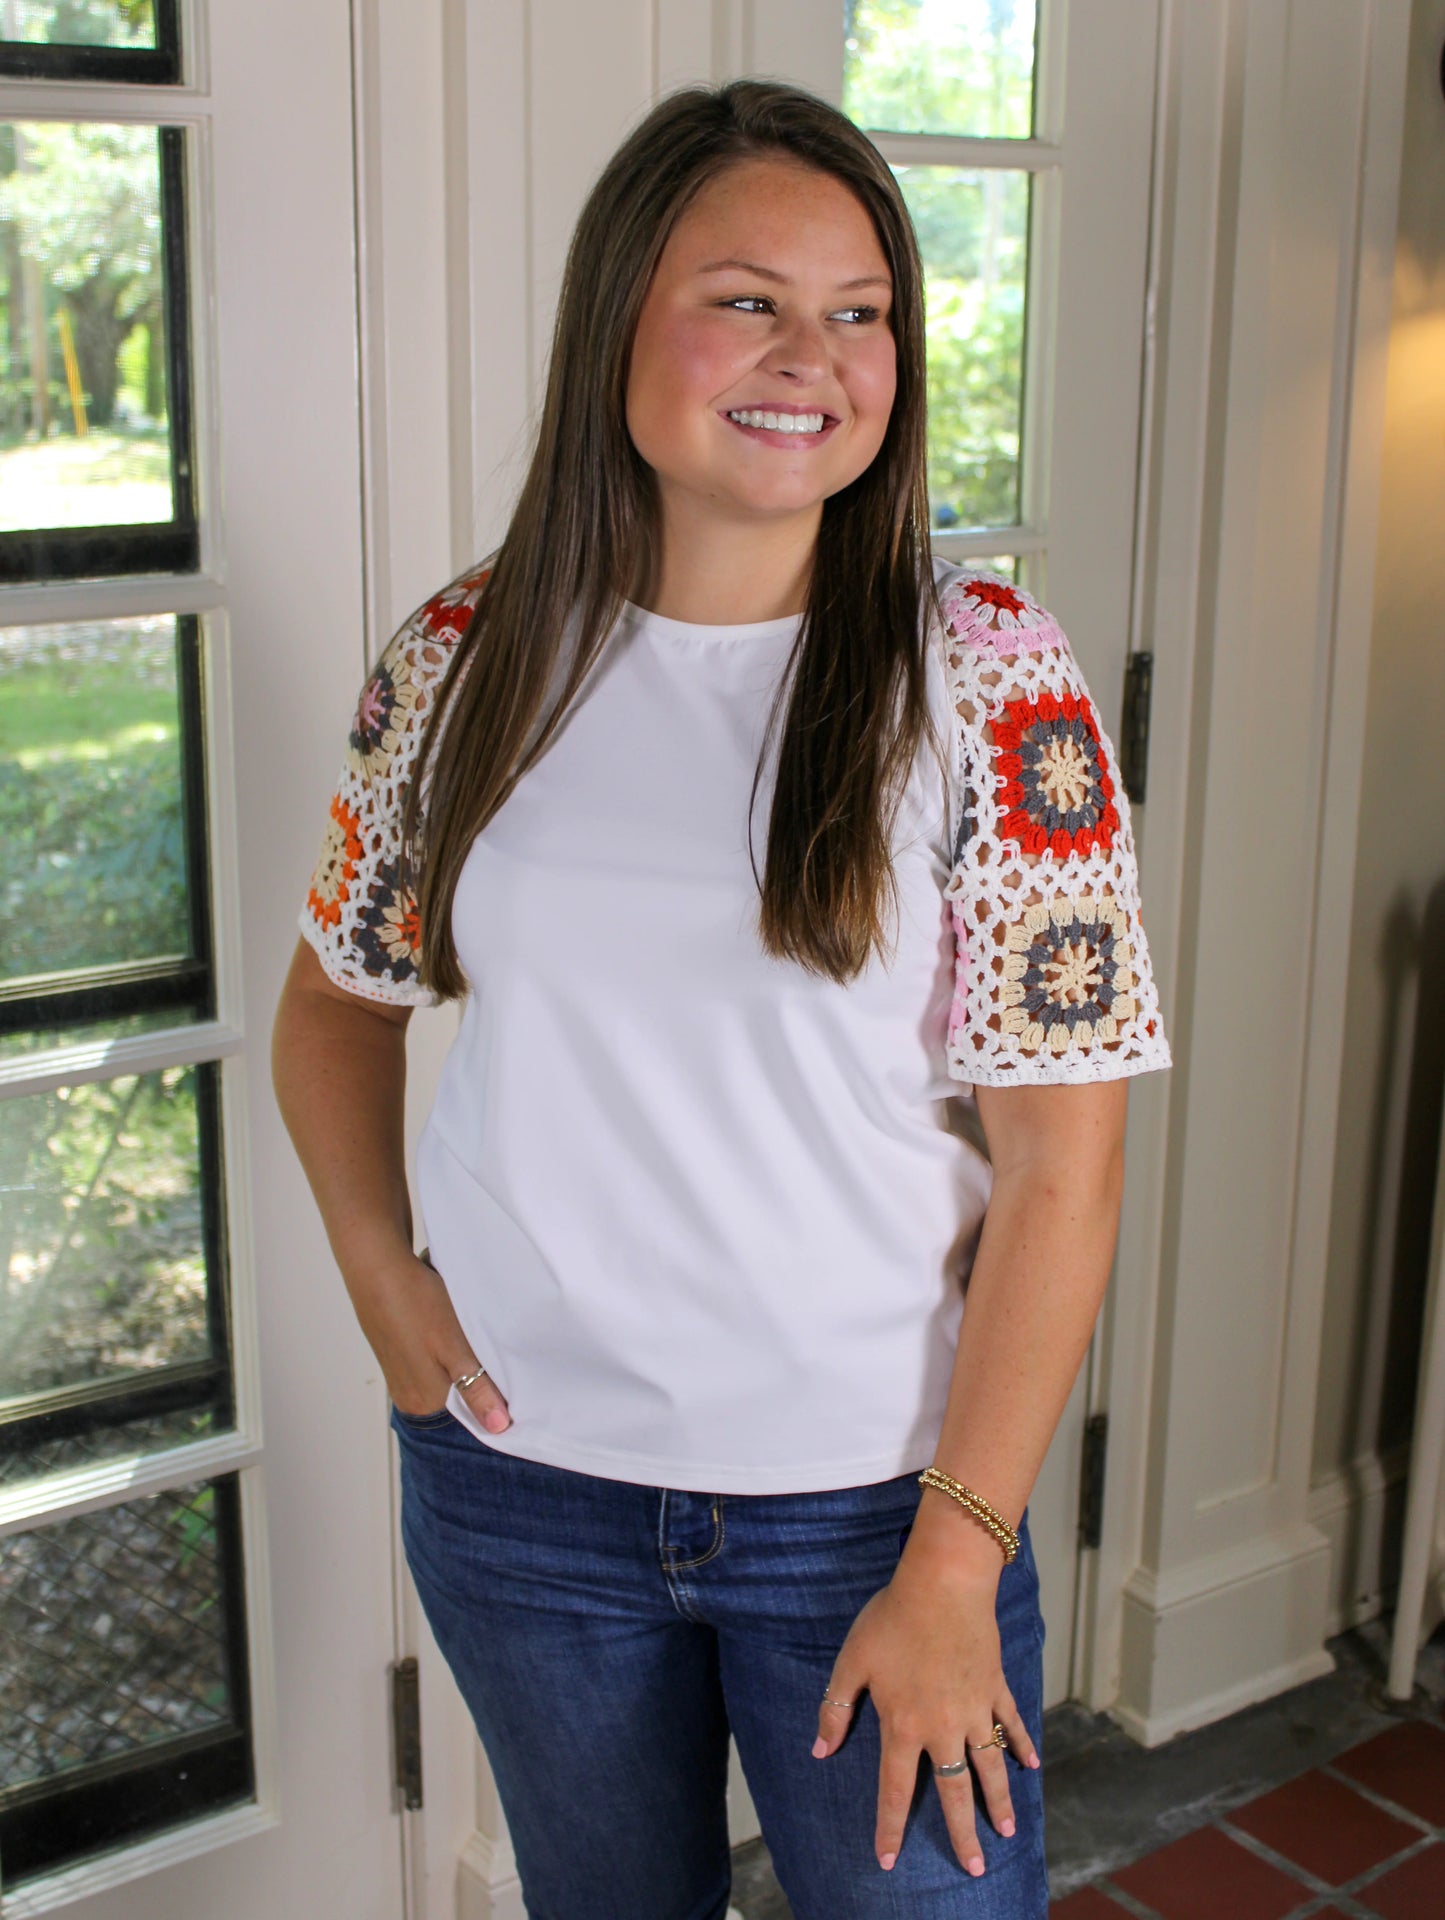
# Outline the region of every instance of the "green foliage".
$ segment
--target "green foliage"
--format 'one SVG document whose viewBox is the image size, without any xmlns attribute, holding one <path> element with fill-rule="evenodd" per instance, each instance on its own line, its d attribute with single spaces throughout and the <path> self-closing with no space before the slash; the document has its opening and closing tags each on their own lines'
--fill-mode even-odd
<svg viewBox="0 0 1445 1920">
<path fill-rule="evenodd" d="M 977 137 L 1026 138 L 1032 130 L 1033 56 L 1036 10 L 1032 0 L 845 0 L 845 47 L 844 110 L 862 127 L 903 132 L 934 132 Z"/>
<path fill-rule="evenodd" d="M 177 786 L 175 744 L 140 741 L 97 762 L 64 758 L 28 771 L 11 760 L 0 760 L 0 829 L 12 863 L 2 888 L 7 929 L 5 971 L 12 976 L 107 964 L 114 959 L 183 952 L 186 946 L 185 840 Z"/>
<path fill-rule="evenodd" d="M 1008 525 L 1018 518 L 1029 198 L 1026 172 L 915 164 L 895 169 L 918 236 L 926 272 L 929 423 L 929 485 L 936 525 Z M 1034 20 L 1033 0 L 849 0 L 846 10 L 845 109 L 863 127 L 995 137 L 1026 137 L 1031 130 Z"/>
<path fill-rule="evenodd" d="M 5 928 L 3 975 L 17 977 L 187 950 L 186 852 L 179 772 L 174 642 L 168 621 L 151 634 L 101 628 L 102 638 L 81 637 L 71 628 L 43 637 L 33 631 L 0 653 L 0 835 L 8 851 L 0 898 Z"/>
<path fill-rule="evenodd" d="M 155 127 L 94 122 L 35 121 L 0 129 L 0 258 L 9 260 L 14 252 L 38 265 L 46 294 L 44 327 L 52 369 L 62 366 L 56 297 L 65 299 L 87 406 L 95 425 L 108 425 L 113 415 L 118 355 L 132 328 L 160 317 L 162 270 L 158 135 Z M 7 272 L 3 306 L 16 387 L 28 383 L 28 364 L 21 374 L 18 333 L 26 322 L 19 288 Z M 0 418 L 18 423 L 26 415 L 28 395 L 0 387 Z"/>
<path fill-rule="evenodd" d="M 146 47 L 155 45 L 154 0 L 19 0 L 13 36 L 22 41 L 85 46 L 128 45 Z"/>
<path fill-rule="evenodd" d="M 212 1559 L 216 1551 L 216 1525 L 214 1488 L 207 1484 L 193 1490 L 189 1497 L 177 1501 L 172 1513 L 172 1529 L 179 1543 L 178 1564 L 184 1568 L 201 1552 Z M 206 1595 L 201 1598 L 200 1612 L 208 1609 L 213 1603 L 214 1595 Z"/>
<path fill-rule="evenodd" d="M 1007 525 L 1017 520 L 1028 227 L 1028 180 L 1022 173 L 918 166 L 897 169 L 926 265 L 930 493 L 936 525 Z"/>
<path fill-rule="evenodd" d="M 929 489 L 935 525 L 1008 526 L 1019 517 L 1019 407 L 1023 312 L 1001 311 L 987 316 L 967 338 L 929 327 Z"/>
<path fill-rule="evenodd" d="M 0 218 L 18 225 L 24 254 L 39 262 L 48 284 L 70 294 L 98 276 L 124 284 L 133 314 L 155 301 L 161 242 L 157 135 L 154 127 L 92 122 L 27 122 L 23 129 L 26 164 L 0 178 Z"/>
<path fill-rule="evenodd" d="M 0 1236 L 0 1398 L 129 1373 L 203 1355 L 207 1349 L 199 1174 L 195 1067 L 178 1068 L 26 1096 L 0 1107 L 0 1183 L 7 1191 Z"/>
</svg>

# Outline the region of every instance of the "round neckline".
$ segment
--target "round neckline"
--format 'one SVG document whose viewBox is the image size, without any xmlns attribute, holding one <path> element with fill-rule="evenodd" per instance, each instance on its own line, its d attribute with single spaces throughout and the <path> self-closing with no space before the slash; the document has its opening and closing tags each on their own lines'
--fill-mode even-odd
<svg viewBox="0 0 1445 1920">
<path fill-rule="evenodd" d="M 803 617 L 801 613 L 759 622 L 723 624 L 685 622 L 647 610 L 628 600 L 624 600 L 622 618 L 632 625 L 662 640 L 748 641 L 780 637 L 795 632 Z"/>
</svg>

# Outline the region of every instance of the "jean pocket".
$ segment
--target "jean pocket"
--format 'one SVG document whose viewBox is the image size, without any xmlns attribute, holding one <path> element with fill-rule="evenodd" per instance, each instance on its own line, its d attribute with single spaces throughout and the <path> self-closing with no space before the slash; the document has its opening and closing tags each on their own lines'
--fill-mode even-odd
<svg viewBox="0 0 1445 1920">
<path fill-rule="evenodd" d="M 447 1405 L 433 1412 L 416 1414 L 405 1412 L 392 1403 L 391 1410 L 393 1422 L 404 1429 L 423 1430 L 438 1428 L 453 1422 L 454 1417 Z"/>
</svg>

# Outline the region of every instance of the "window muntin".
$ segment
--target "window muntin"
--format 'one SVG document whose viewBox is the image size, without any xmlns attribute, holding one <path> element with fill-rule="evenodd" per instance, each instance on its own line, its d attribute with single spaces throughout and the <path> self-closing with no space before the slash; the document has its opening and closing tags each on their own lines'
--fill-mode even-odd
<svg viewBox="0 0 1445 1920">
<path fill-rule="evenodd" d="M 0 0 L 0 74 L 12 77 L 173 84 L 182 79 L 178 0 Z"/>
<path fill-rule="evenodd" d="M 10 1451 L 0 1450 L 0 1490 L 7 1490 L 118 1458 L 137 1457 L 212 1438 L 229 1427 L 230 1421 L 213 1407 L 176 1407 L 115 1423 L 111 1406 L 95 1408 L 100 1424 L 66 1423 L 50 1414 L 39 1420 L 27 1446 Z"/>
<path fill-rule="evenodd" d="M 182 129 L 117 122 L 0 121 L 0 580 L 100 577 L 121 573 L 194 570 L 199 565 L 191 434 L 185 219 L 185 137 Z"/>
<path fill-rule="evenodd" d="M 928 133 L 983 138 L 1028 138 L 1034 131 L 1036 0 L 844 0 L 844 111 L 863 127 L 899 133 Z"/>
</svg>

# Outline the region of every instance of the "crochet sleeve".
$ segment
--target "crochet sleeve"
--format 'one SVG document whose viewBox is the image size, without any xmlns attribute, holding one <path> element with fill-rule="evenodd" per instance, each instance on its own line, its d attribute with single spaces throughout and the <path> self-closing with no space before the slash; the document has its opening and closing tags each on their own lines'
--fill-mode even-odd
<svg viewBox="0 0 1445 1920">
<path fill-rule="evenodd" d="M 992 1087 L 1088 1082 L 1127 1076 L 1171 1065 L 1140 912 L 1137 868 L 1128 807 L 1113 753 L 1063 631 L 1033 598 L 997 575 L 969 573 L 941 591 L 947 676 L 957 723 L 955 838 L 946 892 L 956 937 L 955 992 L 948 1025 L 947 1064 L 951 1078 Z"/>
<path fill-rule="evenodd" d="M 486 575 L 482 568 L 463 575 L 412 614 L 392 638 L 360 692 L 316 867 L 298 921 L 332 982 L 367 999 L 402 1005 L 432 1005 L 435 998 L 417 979 L 420 928 L 414 890 L 402 867 L 401 828 L 408 787 L 425 726 L 455 647 L 466 628 Z"/>
</svg>

